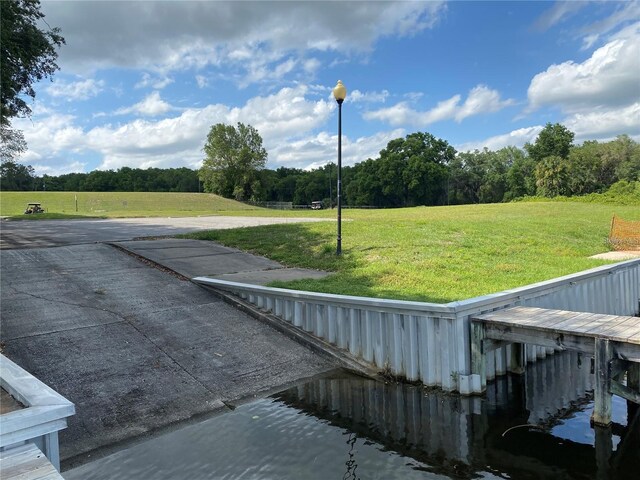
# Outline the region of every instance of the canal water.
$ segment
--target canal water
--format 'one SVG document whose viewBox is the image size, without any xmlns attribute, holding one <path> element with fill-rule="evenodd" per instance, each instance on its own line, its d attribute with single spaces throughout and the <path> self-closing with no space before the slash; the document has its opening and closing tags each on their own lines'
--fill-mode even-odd
<svg viewBox="0 0 640 480">
<path fill-rule="evenodd" d="M 340 370 L 274 395 L 239 406 L 234 410 L 147 440 L 108 456 L 63 473 L 66 479 L 319 479 L 462 479 L 485 478 L 534 479 L 640 479 L 640 415 L 637 408 L 614 396 L 612 428 L 591 428 L 589 421 L 593 405 L 591 392 L 593 377 L 589 370 L 589 362 L 578 367 L 580 360 L 576 354 L 566 353 L 529 365 L 525 375 L 502 377 L 490 384 L 486 397 L 461 397 L 410 385 L 365 379 Z"/>
</svg>

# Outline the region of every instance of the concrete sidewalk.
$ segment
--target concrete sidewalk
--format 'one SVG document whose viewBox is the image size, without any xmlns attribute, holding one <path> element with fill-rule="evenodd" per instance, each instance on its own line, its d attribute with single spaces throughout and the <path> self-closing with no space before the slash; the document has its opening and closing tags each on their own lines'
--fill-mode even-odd
<svg viewBox="0 0 640 480">
<path fill-rule="evenodd" d="M 114 244 L 132 253 L 170 269 L 188 278 L 203 276 L 230 281 L 260 285 L 264 285 L 276 280 L 285 281 L 308 278 L 318 279 L 326 277 L 330 273 L 315 270 L 295 268 L 288 268 L 278 263 L 261 256 L 254 255 L 208 241 L 183 239 L 160 239 L 135 241 L 118 242 Z"/>
</svg>

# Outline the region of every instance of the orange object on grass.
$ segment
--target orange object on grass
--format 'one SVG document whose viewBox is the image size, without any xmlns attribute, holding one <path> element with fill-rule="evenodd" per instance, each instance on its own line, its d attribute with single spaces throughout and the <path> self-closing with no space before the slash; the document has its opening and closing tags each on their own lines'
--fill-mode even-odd
<svg viewBox="0 0 640 480">
<path fill-rule="evenodd" d="M 614 215 L 612 219 L 611 228 L 609 236 L 609 242 L 615 250 L 640 250 L 640 221 L 626 221 L 619 218 Z"/>
</svg>

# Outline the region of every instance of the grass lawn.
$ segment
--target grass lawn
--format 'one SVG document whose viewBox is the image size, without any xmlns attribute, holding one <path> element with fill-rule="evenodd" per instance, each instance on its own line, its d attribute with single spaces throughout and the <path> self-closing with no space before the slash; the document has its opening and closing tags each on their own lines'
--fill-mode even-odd
<svg viewBox="0 0 640 480">
<path fill-rule="evenodd" d="M 608 262 L 590 259 L 590 255 L 610 250 L 606 242 L 613 213 L 627 220 L 640 220 L 640 208 L 636 206 L 623 206 L 566 202 L 536 202 L 503 204 L 375 210 L 343 210 L 343 257 L 335 257 L 336 224 L 327 222 L 279 225 L 195 233 L 186 237 L 211 240 L 269 257 L 286 265 L 332 271 L 336 274 L 322 280 L 310 280 L 271 284 L 275 286 L 311 291 L 364 296 L 438 302 L 458 300 L 521 286 L 602 265 Z"/>
<path fill-rule="evenodd" d="M 284 211 L 272 210 L 251 206 L 212 194 L 180 193 L 114 192 L 0 192 L 0 215 L 30 220 L 55 219 L 86 217 L 108 218 L 131 217 L 222 215 L 279 216 L 318 216 L 329 215 L 329 212 L 300 210 Z M 47 213 L 35 215 L 23 215 L 28 202 L 40 202 Z M 75 198 L 76 194 L 78 210 L 76 211 Z"/>
</svg>

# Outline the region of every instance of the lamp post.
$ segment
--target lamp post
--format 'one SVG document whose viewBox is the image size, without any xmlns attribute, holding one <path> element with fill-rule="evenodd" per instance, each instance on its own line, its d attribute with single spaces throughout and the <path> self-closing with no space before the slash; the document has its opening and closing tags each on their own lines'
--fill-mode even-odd
<svg viewBox="0 0 640 480">
<path fill-rule="evenodd" d="M 339 107 L 338 130 L 338 155 L 337 178 L 337 245 L 336 254 L 341 256 L 342 252 L 341 225 L 341 189 L 342 191 L 341 180 L 342 142 L 341 143 L 342 135 L 342 103 L 346 97 L 347 91 L 345 87 L 339 79 L 333 90 L 333 95 Z"/>
</svg>

